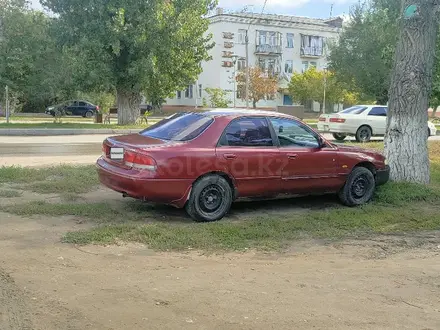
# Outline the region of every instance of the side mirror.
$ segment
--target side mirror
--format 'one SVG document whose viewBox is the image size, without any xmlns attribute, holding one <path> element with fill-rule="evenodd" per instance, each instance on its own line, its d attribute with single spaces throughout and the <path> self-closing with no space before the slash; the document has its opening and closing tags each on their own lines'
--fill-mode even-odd
<svg viewBox="0 0 440 330">
<path fill-rule="evenodd" d="M 318 140 L 319 148 L 323 148 L 326 147 L 326 144 L 324 140 L 320 135 L 318 138 Z"/>
<path fill-rule="evenodd" d="M 279 133 L 283 133 L 283 126 L 280 126 L 279 129 Z"/>
</svg>

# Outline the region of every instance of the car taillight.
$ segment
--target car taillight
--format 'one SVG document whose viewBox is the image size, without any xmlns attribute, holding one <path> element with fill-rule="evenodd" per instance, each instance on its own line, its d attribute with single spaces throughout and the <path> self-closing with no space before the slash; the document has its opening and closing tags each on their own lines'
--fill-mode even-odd
<svg viewBox="0 0 440 330">
<path fill-rule="evenodd" d="M 156 169 L 156 164 L 155 160 L 151 157 L 147 155 L 137 153 L 133 151 L 127 150 L 125 150 L 124 155 L 124 162 L 127 166 L 139 169 L 154 170 Z"/>
<path fill-rule="evenodd" d="M 103 143 L 102 148 L 102 155 L 107 157 L 108 156 L 110 152 L 110 148 L 107 144 Z"/>
<path fill-rule="evenodd" d="M 330 118 L 330 122 L 337 123 L 345 123 L 346 119 L 340 118 Z"/>
<path fill-rule="evenodd" d="M 321 122 L 325 122 L 326 120 L 326 118 L 324 117 L 319 117 L 319 121 Z"/>
</svg>

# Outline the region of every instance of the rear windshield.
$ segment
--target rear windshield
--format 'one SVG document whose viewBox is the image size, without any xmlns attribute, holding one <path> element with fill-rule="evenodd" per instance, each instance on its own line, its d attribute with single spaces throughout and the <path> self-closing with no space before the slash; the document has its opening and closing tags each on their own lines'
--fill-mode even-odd
<svg viewBox="0 0 440 330">
<path fill-rule="evenodd" d="M 187 141 L 195 138 L 201 134 L 213 121 L 213 118 L 202 114 L 192 113 L 180 113 L 166 118 L 140 132 L 141 135 L 163 140 L 182 141 Z"/>
<path fill-rule="evenodd" d="M 349 114 L 360 114 L 366 110 L 368 108 L 366 107 L 358 106 L 355 106 L 348 108 L 340 112 L 340 113 Z"/>
</svg>

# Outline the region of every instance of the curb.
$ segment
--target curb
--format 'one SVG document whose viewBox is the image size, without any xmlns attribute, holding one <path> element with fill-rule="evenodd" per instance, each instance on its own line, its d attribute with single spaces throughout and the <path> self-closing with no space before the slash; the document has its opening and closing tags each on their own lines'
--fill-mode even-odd
<svg viewBox="0 0 440 330">
<path fill-rule="evenodd" d="M 111 134 L 132 134 L 139 133 L 142 129 L 67 129 L 47 128 L 35 129 L 5 128 L 0 128 L 0 136 L 47 136 L 70 135 L 95 135 L 104 134 L 108 135 Z"/>
</svg>

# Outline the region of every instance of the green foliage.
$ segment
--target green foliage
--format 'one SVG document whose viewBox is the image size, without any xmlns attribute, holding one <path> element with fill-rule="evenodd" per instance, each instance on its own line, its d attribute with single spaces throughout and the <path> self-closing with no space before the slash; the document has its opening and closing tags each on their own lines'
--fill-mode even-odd
<svg viewBox="0 0 440 330">
<path fill-rule="evenodd" d="M 210 106 L 213 108 L 227 108 L 229 102 L 226 97 L 227 93 L 223 90 L 220 88 L 207 88 L 204 90 L 208 93 L 209 97 Z"/>
<path fill-rule="evenodd" d="M 303 104 L 310 100 L 322 103 L 324 94 L 324 86 L 326 93 L 326 104 L 334 104 L 338 103 L 353 104 L 357 103 L 358 95 L 356 92 L 350 92 L 344 89 L 343 85 L 337 80 L 334 73 L 330 71 L 320 71 L 313 67 L 302 73 L 293 73 L 289 86 L 289 92 L 292 97 L 299 100 Z"/>
<path fill-rule="evenodd" d="M 68 95 L 69 76 L 70 68 L 65 60 L 70 55 L 57 48 L 54 40 L 51 36 L 51 19 L 41 12 L 29 10 L 25 5 L 23 1 L 20 5 L 19 1 L 5 0 L 0 7 L 1 36 L 0 41 L 0 87 L 3 91 L 6 84 L 10 87 L 11 95 L 16 97 L 23 107 L 24 111 L 37 110 L 43 111 L 45 107 L 52 102 Z"/>
<path fill-rule="evenodd" d="M 351 18 L 349 25 L 342 33 L 338 43 L 332 46 L 329 60 L 331 69 L 336 72 L 338 80 L 349 86 L 355 84 L 361 93 L 363 98 L 374 98 L 378 103 L 385 104 L 388 100 L 388 93 L 395 46 L 397 41 L 397 21 L 401 6 L 400 1 L 390 0 L 370 0 L 353 6 L 350 14 Z"/>
<path fill-rule="evenodd" d="M 207 50 L 214 45 L 210 42 L 211 35 L 205 36 L 208 25 L 207 13 L 216 3 L 212 0 L 184 0 L 169 2 L 154 0 L 150 1 L 136 0 L 120 2 L 110 2 L 106 0 L 46 0 L 42 2 L 57 15 L 57 27 L 59 40 L 63 42 L 80 58 L 87 59 L 84 64 L 80 73 L 89 87 L 106 91 L 112 88 L 117 90 L 119 105 L 118 115 L 122 124 L 134 123 L 139 113 L 140 96 L 142 92 L 155 105 L 161 104 L 171 93 L 194 81 L 201 71 L 200 61 L 209 59 Z"/>
</svg>

